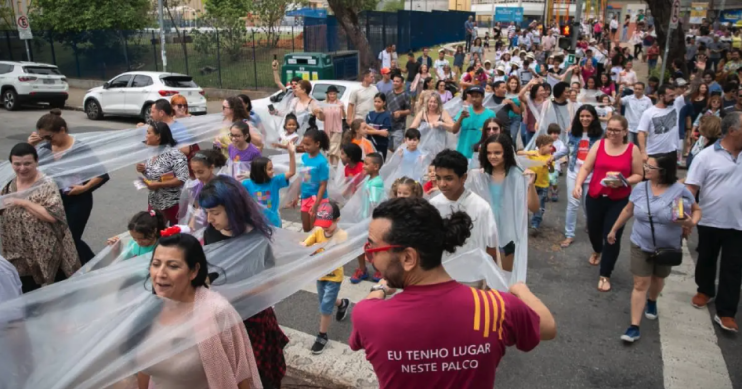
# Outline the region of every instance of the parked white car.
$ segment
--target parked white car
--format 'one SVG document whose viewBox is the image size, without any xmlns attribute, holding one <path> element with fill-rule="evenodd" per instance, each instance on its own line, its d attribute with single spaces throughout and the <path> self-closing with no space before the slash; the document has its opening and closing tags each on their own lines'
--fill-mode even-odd
<svg viewBox="0 0 742 389">
<path fill-rule="evenodd" d="M 361 83 L 354 81 L 328 80 L 311 80 L 312 88 L 311 96 L 318 101 L 324 101 L 326 98 L 326 91 L 329 86 L 334 85 L 338 90 L 338 98 L 344 105 L 347 109 L 351 93 L 356 90 L 361 88 Z M 268 107 L 270 105 L 275 105 L 281 101 L 287 92 L 279 91 L 268 97 L 252 101 L 253 111 L 264 121 L 271 116 Z M 321 122 L 318 121 L 318 126 L 323 127 Z"/>
<path fill-rule="evenodd" d="M 88 118 L 94 120 L 101 119 L 104 115 L 133 116 L 148 120 L 150 116 L 151 105 L 158 99 L 169 99 L 178 93 L 187 99 L 189 111 L 194 115 L 201 115 L 206 114 L 207 101 L 204 97 L 204 92 L 193 80 L 191 76 L 176 73 L 154 72 L 126 72 L 106 82 L 103 86 L 93 88 L 88 91 L 83 100 L 83 106 Z"/>
<path fill-rule="evenodd" d="M 15 110 L 25 103 L 47 102 L 54 108 L 63 108 L 68 97 L 68 81 L 55 65 L 31 62 L 0 61 L 0 94 L 4 108 L 8 110 Z"/>
</svg>

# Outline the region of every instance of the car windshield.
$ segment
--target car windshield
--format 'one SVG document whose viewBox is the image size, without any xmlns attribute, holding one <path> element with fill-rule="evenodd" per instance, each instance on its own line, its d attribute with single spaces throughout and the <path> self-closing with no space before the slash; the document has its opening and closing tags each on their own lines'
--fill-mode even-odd
<svg viewBox="0 0 742 389">
<path fill-rule="evenodd" d="M 164 85 L 169 87 L 180 88 L 198 88 L 198 85 L 194 82 L 192 78 L 187 76 L 169 76 L 167 77 L 162 77 L 161 80 Z"/>
<path fill-rule="evenodd" d="M 60 71 L 55 67 L 28 66 L 23 67 L 25 73 L 31 74 L 46 75 L 61 75 Z"/>
</svg>

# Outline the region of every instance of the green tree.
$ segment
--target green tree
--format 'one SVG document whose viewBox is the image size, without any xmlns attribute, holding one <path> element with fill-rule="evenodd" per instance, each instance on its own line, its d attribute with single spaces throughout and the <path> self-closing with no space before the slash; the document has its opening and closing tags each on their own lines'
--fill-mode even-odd
<svg viewBox="0 0 742 389">
<path fill-rule="evenodd" d="M 214 27 L 218 29 L 219 33 L 219 43 L 221 47 L 232 61 L 238 60 L 241 52 L 242 47 L 246 42 L 246 30 L 244 18 L 249 14 L 249 0 L 204 0 L 206 15 L 206 19 L 212 23 Z"/>
<path fill-rule="evenodd" d="M 58 33 L 80 33 L 92 30 L 138 30 L 149 26 L 152 20 L 152 4 L 151 0 L 96 0 L 93 5 L 89 0 L 33 0 L 30 12 L 31 22 L 35 29 L 52 30 Z"/>
<path fill-rule="evenodd" d="M 309 3 L 304 0 L 257 0 L 255 1 L 248 1 L 248 9 L 251 15 L 260 19 L 259 28 L 266 34 L 268 43 L 272 47 L 276 46 L 280 37 L 280 30 L 281 22 L 287 11 L 295 8 L 299 8 Z"/>
<path fill-rule="evenodd" d="M 328 0 L 328 4 L 343 29 L 355 47 L 359 52 L 360 60 L 362 69 L 368 69 L 374 66 L 375 62 L 375 56 L 359 22 L 358 14 L 363 11 L 376 9 L 379 0 Z"/>
<path fill-rule="evenodd" d="M 667 37 L 672 10 L 672 0 L 645 0 L 654 19 L 654 24 L 658 42 L 661 49 L 661 54 L 664 55 L 665 47 L 668 42 Z M 671 69 L 671 65 L 675 59 L 680 59 L 683 64 L 681 69 L 684 74 L 688 75 L 687 68 L 685 64 L 685 57 L 686 47 L 682 21 L 679 21 L 678 27 L 671 31 L 666 69 Z"/>
<path fill-rule="evenodd" d="M 15 29 L 15 13 L 10 1 L 0 0 L 0 30 L 10 30 Z"/>
</svg>

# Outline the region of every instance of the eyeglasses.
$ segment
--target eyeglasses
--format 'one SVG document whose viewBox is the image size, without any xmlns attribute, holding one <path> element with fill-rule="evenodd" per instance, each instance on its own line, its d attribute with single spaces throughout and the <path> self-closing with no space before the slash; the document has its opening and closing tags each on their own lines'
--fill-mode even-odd
<svg viewBox="0 0 742 389">
<path fill-rule="evenodd" d="M 364 252 L 367 260 L 373 263 L 373 258 L 374 260 L 375 253 L 381 252 L 385 252 L 395 248 L 399 248 L 404 247 L 399 245 L 391 245 L 373 248 L 371 248 L 371 242 L 367 242 L 364 246 Z"/>
<path fill-rule="evenodd" d="M 183 109 L 181 108 L 187 108 L 187 104 L 176 104 L 175 107 Z"/>
<path fill-rule="evenodd" d="M 662 168 L 658 167 L 645 163 L 643 165 L 644 169 L 649 170 L 662 170 Z"/>
<path fill-rule="evenodd" d="M 620 133 L 624 131 L 623 129 L 611 128 L 606 128 L 606 132 L 610 132 L 616 134 Z"/>
<path fill-rule="evenodd" d="M 240 138 L 244 136 L 241 134 L 234 134 L 230 133 L 229 136 L 231 138 Z"/>
</svg>

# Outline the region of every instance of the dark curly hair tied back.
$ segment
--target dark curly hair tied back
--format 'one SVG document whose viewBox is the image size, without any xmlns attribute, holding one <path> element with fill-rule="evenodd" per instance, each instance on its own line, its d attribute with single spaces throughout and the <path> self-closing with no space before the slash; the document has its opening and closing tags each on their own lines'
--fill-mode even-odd
<svg viewBox="0 0 742 389">
<path fill-rule="evenodd" d="M 409 197 L 411 198 L 397 198 L 389 200 L 379 205 L 373 212 L 373 219 L 388 219 L 391 223 L 391 227 L 383 238 L 388 244 L 402 246 L 398 251 L 408 247 L 416 250 L 420 258 L 421 267 L 425 270 L 431 270 L 441 265 L 443 252 L 453 253 L 470 237 L 473 226 L 471 218 L 464 212 L 454 212 L 447 218 L 442 218 L 438 210 L 425 199 Z"/>
</svg>

